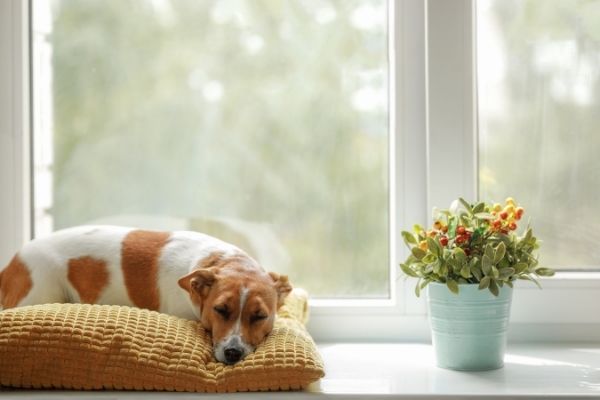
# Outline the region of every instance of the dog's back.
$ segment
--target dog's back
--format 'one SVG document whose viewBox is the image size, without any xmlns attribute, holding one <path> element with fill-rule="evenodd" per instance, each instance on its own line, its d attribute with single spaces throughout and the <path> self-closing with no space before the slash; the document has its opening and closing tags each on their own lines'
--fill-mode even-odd
<svg viewBox="0 0 600 400">
<path fill-rule="evenodd" d="M 217 251 L 226 254 L 244 253 L 236 247 L 204 234 L 183 231 L 175 232 L 152 231 L 112 226 L 82 226 L 58 231 L 46 237 L 34 240 L 25 245 L 0 273 L 0 305 L 4 308 L 26 305 L 57 302 L 82 302 L 87 303 L 128 305 L 160 311 L 187 318 L 194 318 L 188 295 L 176 284 L 178 279 L 192 270 L 200 260 Z"/>
</svg>

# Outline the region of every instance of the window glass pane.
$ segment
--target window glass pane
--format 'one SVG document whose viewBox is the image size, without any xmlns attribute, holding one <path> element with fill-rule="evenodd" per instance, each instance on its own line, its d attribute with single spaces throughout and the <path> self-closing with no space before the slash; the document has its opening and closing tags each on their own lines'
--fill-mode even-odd
<svg viewBox="0 0 600 400">
<path fill-rule="evenodd" d="M 524 205 L 535 229 L 543 241 L 541 260 L 544 264 L 561 268 L 591 268 L 600 266 L 600 165 L 598 154 L 600 141 L 600 1 L 556 0 L 482 0 L 477 2 L 477 39 L 480 160 L 480 197 L 488 199 L 502 200 L 507 196 L 513 196 Z"/>
<path fill-rule="evenodd" d="M 151 0 L 34 0 L 34 55 L 35 193 L 36 235 L 78 224 L 106 223 L 165 229 L 187 229 L 205 232 L 237 244 L 259 260 L 265 268 L 289 274 L 291 281 L 320 297 L 385 297 L 389 296 L 387 4 L 382 0 L 295 1 L 275 0 Z"/>
</svg>

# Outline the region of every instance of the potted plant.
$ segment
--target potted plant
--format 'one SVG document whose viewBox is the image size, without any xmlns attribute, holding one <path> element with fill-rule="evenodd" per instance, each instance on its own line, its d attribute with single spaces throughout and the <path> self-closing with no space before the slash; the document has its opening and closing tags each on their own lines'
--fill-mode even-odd
<svg viewBox="0 0 600 400">
<path fill-rule="evenodd" d="M 461 198 L 454 202 L 448 210 L 434 210 L 434 220 L 432 228 L 427 230 L 417 224 L 413 228 L 414 233 L 403 231 L 402 236 L 411 253 L 400 266 L 405 275 L 418 279 L 415 292 L 418 297 L 424 288 L 428 286 L 428 306 L 433 340 L 438 366 L 458 370 L 488 370 L 502 367 L 506 342 L 506 333 L 509 317 L 513 284 L 518 279 L 528 280 L 540 286 L 535 277 L 554 275 L 554 270 L 538 266 L 538 260 L 534 253 L 539 247 L 539 243 L 528 224 L 521 234 L 517 232 L 525 210 L 511 198 L 507 198 L 504 205 L 481 202 L 470 204 Z"/>
</svg>

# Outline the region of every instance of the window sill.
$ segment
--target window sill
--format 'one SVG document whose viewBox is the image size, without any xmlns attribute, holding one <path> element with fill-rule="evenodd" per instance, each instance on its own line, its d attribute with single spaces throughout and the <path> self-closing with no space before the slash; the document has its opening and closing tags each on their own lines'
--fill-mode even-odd
<svg viewBox="0 0 600 400">
<path fill-rule="evenodd" d="M 600 343 L 582 345 L 552 344 L 543 345 L 509 344 L 504 369 L 484 372 L 459 372 L 436 368 L 431 344 L 364 344 L 324 344 L 318 345 L 326 365 L 326 376 L 320 381 L 313 384 L 304 392 L 221 394 L 209 396 L 219 398 L 285 399 L 342 398 L 380 399 L 384 398 L 455 399 L 473 398 L 494 399 L 516 399 L 539 398 L 566 399 L 600 397 Z M 198 394 L 190 393 L 109 392 L 19 391 L 10 391 L 0 394 L 1 398 L 30 398 L 59 399 L 70 397 L 85 399 L 125 398 L 129 399 L 168 398 L 197 399 Z"/>
<path fill-rule="evenodd" d="M 430 399 L 467 397 L 493 399 L 512 399 L 550 397 L 554 398 L 600 397 L 600 343 L 588 344 L 556 344 L 534 345 L 521 343 L 509 344 L 504 369 L 482 372 L 460 372 L 436 368 L 432 345 L 426 344 L 396 344 L 321 344 L 319 347 L 325 361 L 326 376 L 308 390 L 318 393 L 336 395 L 349 394 L 377 398 L 385 397 Z"/>
</svg>

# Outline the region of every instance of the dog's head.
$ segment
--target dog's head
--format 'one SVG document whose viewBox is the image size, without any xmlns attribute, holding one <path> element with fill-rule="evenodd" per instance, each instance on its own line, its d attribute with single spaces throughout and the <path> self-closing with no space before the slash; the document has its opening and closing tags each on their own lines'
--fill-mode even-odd
<svg viewBox="0 0 600 400">
<path fill-rule="evenodd" d="M 286 276 L 265 272 L 257 266 L 255 261 L 246 256 L 226 256 L 215 254 L 204 259 L 196 270 L 181 278 L 178 282 L 181 287 L 189 293 L 192 302 L 197 309 L 197 313 L 204 328 L 212 334 L 214 355 L 218 361 L 230 364 L 236 363 L 255 350 L 256 346 L 271 332 L 277 310 L 281 305 L 285 297 L 292 289 Z"/>
</svg>

